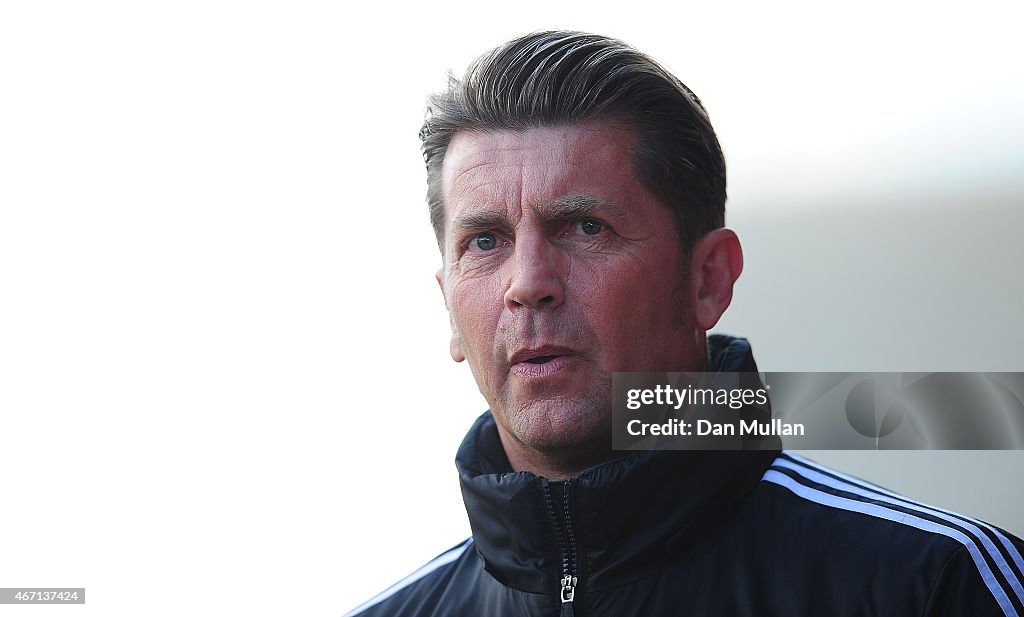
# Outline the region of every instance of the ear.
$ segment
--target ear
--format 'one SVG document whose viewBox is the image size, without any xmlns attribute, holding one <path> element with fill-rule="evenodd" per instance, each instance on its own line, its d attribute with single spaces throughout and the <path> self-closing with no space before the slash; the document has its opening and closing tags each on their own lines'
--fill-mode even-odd
<svg viewBox="0 0 1024 617">
<path fill-rule="evenodd" d="M 731 303 L 734 284 L 742 272 L 743 264 L 742 248 L 735 232 L 726 228 L 720 228 L 706 234 L 698 240 L 691 252 L 691 279 L 693 286 L 696 325 L 702 330 L 707 331 L 714 327 L 722 315 Z"/>
<path fill-rule="evenodd" d="M 440 288 L 446 307 L 449 311 L 450 325 L 452 334 L 450 342 L 450 352 L 451 356 L 455 362 L 461 362 L 465 360 L 465 356 L 461 350 L 460 343 L 460 338 L 458 334 L 457 329 L 451 316 L 447 301 L 447 297 L 445 293 L 443 267 L 434 274 Z"/>
</svg>

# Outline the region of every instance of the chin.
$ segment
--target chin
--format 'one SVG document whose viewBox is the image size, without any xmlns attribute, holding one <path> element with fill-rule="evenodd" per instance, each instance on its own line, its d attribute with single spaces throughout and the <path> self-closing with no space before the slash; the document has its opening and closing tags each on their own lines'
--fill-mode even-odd
<svg viewBox="0 0 1024 617">
<path fill-rule="evenodd" d="M 611 410 L 605 399 L 604 404 L 598 405 L 589 400 L 544 400 L 512 411 L 505 419 L 508 430 L 525 446 L 541 453 L 551 454 L 569 449 L 591 450 L 595 448 L 608 449 L 611 443 Z"/>
</svg>

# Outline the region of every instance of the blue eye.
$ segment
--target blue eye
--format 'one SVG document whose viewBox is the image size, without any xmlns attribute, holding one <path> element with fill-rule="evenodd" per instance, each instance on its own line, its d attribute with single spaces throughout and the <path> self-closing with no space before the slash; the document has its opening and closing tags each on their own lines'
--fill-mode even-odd
<svg viewBox="0 0 1024 617">
<path fill-rule="evenodd" d="M 494 235 L 490 233 L 482 233 L 475 237 L 474 241 L 476 245 L 480 250 L 487 251 L 491 250 L 496 247 L 497 241 Z"/>
<path fill-rule="evenodd" d="M 603 224 L 597 221 L 589 220 L 585 220 L 580 223 L 580 227 L 584 234 L 589 235 L 595 235 L 599 233 L 603 230 Z"/>
</svg>

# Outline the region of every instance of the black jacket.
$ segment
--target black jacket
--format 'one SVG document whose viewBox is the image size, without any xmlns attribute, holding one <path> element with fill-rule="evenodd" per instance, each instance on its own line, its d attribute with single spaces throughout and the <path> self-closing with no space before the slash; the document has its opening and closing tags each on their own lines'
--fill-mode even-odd
<svg viewBox="0 0 1024 617">
<path fill-rule="evenodd" d="M 510 468 L 489 412 L 476 421 L 459 450 L 457 463 L 473 536 L 353 611 L 351 616 L 510 616 L 574 615 L 578 617 L 645 615 L 914 615 L 1024 615 L 1024 542 L 1003 531 L 970 518 L 914 502 L 784 451 L 697 452 L 650 451 L 599 465 L 562 484 Z M 711 337 L 711 365 L 715 370 L 756 370 L 746 340 Z"/>
</svg>

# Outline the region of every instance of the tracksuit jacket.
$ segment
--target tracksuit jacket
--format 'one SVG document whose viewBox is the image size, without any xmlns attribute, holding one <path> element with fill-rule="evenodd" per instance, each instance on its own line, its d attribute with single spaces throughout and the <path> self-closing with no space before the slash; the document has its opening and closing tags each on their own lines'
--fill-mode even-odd
<svg viewBox="0 0 1024 617">
<path fill-rule="evenodd" d="M 1024 617 L 1024 542 L 1005 531 L 962 515 L 921 504 L 785 451 L 647 451 L 598 465 L 565 482 L 554 482 L 527 472 L 513 472 L 498 439 L 495 422 L 488 411 L 477 420 L 460 447 L 456 461 L 473 535 L 347 615 L 354 616 L 480 617 L 681 615 L 876 616 L 1003 615 Z M 710 370 L 757 371 L 746 340 L 713 335 L 709 340 Z"/>
</svg>

